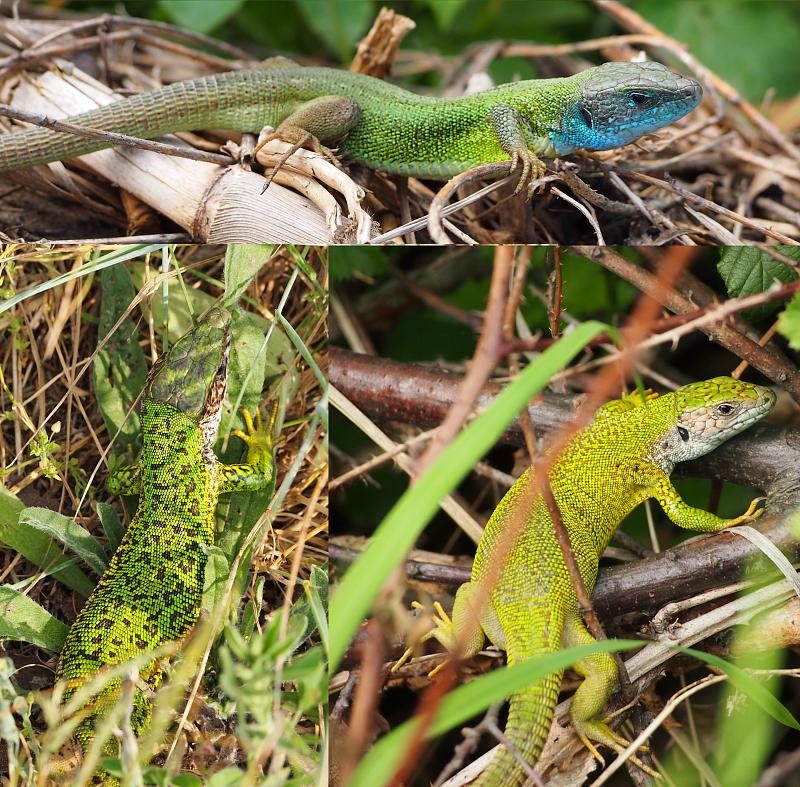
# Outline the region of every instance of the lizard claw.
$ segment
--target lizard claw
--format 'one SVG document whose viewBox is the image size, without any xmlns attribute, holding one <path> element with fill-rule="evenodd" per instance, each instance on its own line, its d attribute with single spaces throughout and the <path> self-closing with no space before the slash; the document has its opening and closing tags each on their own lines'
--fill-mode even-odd
<svg viewBox="0 0 800 787">
<path fill-rule="evenodd" d="M 758 497 L 752 500 L 747 510 L 740 516 L 726 522 L 726 526 L 731 526 L 750 523 L 755 521 L 765 513 L 765 508 L 758 506 L 768 498 L 764 497 Z"/>
<path fill-rule="evenodd" d="M 513 193 L 514 195 L 518 194 L 527 188 L 527 198 L 530 199 L 535 190 L 532 184 L 543 175 L 546 169 L 544 164 L 533 152 L 528 149 L 515 149 L 510 153 L 511 159 L 511 169 L 512 173 L 521 164 L 521 173 L 516 187 Z"/>
<path fill-rule="evenodd" d="M 585 723 L 577 727 L 573 720 L 573 728 L 583 744 L 589 751 L 602 765 L 606 763 L 591 740 L 608 747 L 618 753 L 622 753 L 631 743 L 626 738 L 609 727 L 605 722 L 599 721 Z M 657 779 L 663 778 L 659 774 L 632 754 L 629 759 L 635 765 L 644 772 Z M 637 748 L 642 751 L 647 751 L 648 747 L 643 745 Z"/>
<path fill-rule="evenodd" d="M 510 172 L 514 172 L 516 169 L 521 168 L 521 172 L 515 189 L 512 195 L 517 195 L 527 187 L 527 199 L 533 195 L 532 183 L 542 176 L 545 171 L 545 165 L 536 155 L 526 148 L 515 148 L 509 152 L 510 160 Z"/>
<path fill-rule="evenodd" d="M 520 150 L 516 149 L 511 153 L 511 170 L 517 169 L 517 165 L 521 163 L 521 173 L 513 195 L 515 195 L 527 189 L 527 199 L 531 198 L 536 190 L 534 183 L 545 174 L 546 168 L 543 162 L 533 152 L 526 148 Z"/>
<path fill-rule="evenodd" d="M 276 401 L 272 407 L 266 429 L 264 426 L 260 410 L 256 408 L 255 415 L 255 423 L 247 407 L 242 409 L 241 411 L 247 432 L 237 429 L 230 433 L 240 438 L 249 448 L 254 445 L 260 445 L 271 446 L 272 442 L 272 434 L 276 422 L 278 406 Z"/>
<path fill-rule="evenodd" d="M 391 668 L 389 672 L 395 672 L 408 661 L 416 647 L 431 639 L 437 639 L 441 644 L 443 638 L 448 640 L 452 638 L 452 621 L 440 603 L 437 600 L 434 604 L 435 613 L 432 617 L 435 626 L 421 636 L 417 642 L 407 648 Z M 444 666 L 448 662 L 448 658 L 428 673 L 428 677 L 434 677 Z M 424 610 L 423 604 L 415 600 L 411 605 L 413 609 Z"/>
<path fill-rule="evenodd" d="M 578 736 L 582 743 L 596 760 L 604 767 L 606 763 L 603 757 L 588 737 L 578 732 Z"/>
</svg>

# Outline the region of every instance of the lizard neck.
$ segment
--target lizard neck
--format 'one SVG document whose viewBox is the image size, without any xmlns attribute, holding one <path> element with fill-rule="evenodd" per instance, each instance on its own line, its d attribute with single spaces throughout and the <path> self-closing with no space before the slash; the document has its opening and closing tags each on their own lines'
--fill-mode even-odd
<svg viewBox="0 0 800 787">
<path fill-rule="evenodd" d="M 597 560 L 606 548 L 614 532 L 628 514 L 648 496 L 630 472 L 630 465 L 638 460 L 657 463 L 666 472 L 671 472 L 672 464 L 665 461 L 661 444 L 674 425 L 675 401 L 669 393 L 640 407 L 617 414 L 600 417 L 575 435 L 554 465 L 550 475 L 551 485 L 564 522 L 573 538 L 585 542 L 586 552 Z"/>
</svg>

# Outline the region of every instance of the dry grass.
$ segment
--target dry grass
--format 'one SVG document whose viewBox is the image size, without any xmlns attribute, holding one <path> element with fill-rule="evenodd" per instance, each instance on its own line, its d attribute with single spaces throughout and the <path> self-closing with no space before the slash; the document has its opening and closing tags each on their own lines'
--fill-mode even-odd
<svg viewBox="0 0 800 787">
<path fill-rule="evenodd" d="M 0 314 L 0 456 L 4 485 L 26 505 L 53 509 L 76 520 L 102 541 L 105 537 L 92 503 L 103 500 L 113 504 L 123 522 L 130 521 L 118 502 L 103 489 L 110 440 L 93 391 L 91 364 L 101 337 L 96 330 L 101 298 L 96 274 L 85 274 L 92 260 L 112 247 L 53 247 L 7 246 L 0 261 L 1 298 L 25 292 L 62 274 L 74 273 L 64 284 L 31 294 Z M 277 490 L 299 457 L 297 473 L 276 509 L 265 512 L 272 523 L 255 548 L 248 597 L 252 599 L 260 577 L 265 580 L 255 627 L 260 632 L 274 610 L 304 595 L 302 582 L 327 560 L 327 457 L 323 424 L 313 419 L 323 393 L 320 382 L 294 347 L 284 362 L 297 373 L 296 393 L 287 404 L 284 428 L 276 446 Z M 162 298 L 162 284 L 171 282 L 170 305 L 185 304 L 184 289 L 192 300 L 201 291 L 213 297 L 221 296 L 225 248 L 188 246 L 140 253 L 136 262 L 144 279 L 131 306 L 138 323 L 138 340 L 151 364 L 161 350 L 151 306 Z M 194 702 L 190 721 L 178 748 L 184 765 L 212 772 L 222 762 L 238 766 L 248 761 L 231 719 L 220 715 L 221 703 Z M 295 279 L 282 313 L 317 363 L 322 365 L 327 339 L 326 315 L 327 265 L 325 255 L 314 250 L 302 255 L 320 282 L 315 285 L 302 273 Z M 84 600 L 9 547 L 0 547 L 0 585 L 13 585 L 60 620 L 70 624 Z M 282 249 L 269 258 L 265 246 L 264 265 L 241 299 L 242 308 L 271 320 L 297 265 L 298 251 Z M 37 691 L 46 705 L 57 655 L 23 642 L 0 642 L 0 654 L 13 660 L 12 684 L 19 694 L 12 703 L 17 711 L 27 703 L 19 699 L 28 691 Z M 31 767 L 31 752 L 37 749 L 36 737 L 44 728 L 42 715 L 35 709 L 30 730 L 20 729 L 10 767 L 6 757 L 13 749 L 0 748 L 0 772 L 5 777 Z M 300 723 L 303 733 L 320 736 L 325 723 L 323 715 Z M 262 393 L 262 410 L 281 380 L 268 380 Z M 265 753 L 284 762 L 279 746 Z M 262 756 L 258 768 L 266 765 L 270 758 Z M 304 763 L 311 772 L 317 765 Z M 172 267 L 160 267 L 168 259 Z"/>
</svg>

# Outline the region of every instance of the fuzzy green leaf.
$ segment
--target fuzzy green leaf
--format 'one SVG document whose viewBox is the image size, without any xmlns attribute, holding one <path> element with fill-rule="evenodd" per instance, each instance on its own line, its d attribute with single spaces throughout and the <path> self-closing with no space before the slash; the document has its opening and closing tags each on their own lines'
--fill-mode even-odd
<svg viewBox="0 0 800 787">
<path fill-rule="evenodd" d="M 49 536 L 26 522 L 20 522 L 20 514 L 26 507 L 0 483 L 0 542 L 15 550 L 36 565 L 51 574 L 64 585 L 86 597 L 91 593 L 94 585 L 87 575 L 75 565 L 75 559 L 64 556 Z"/>
<path fill-rule="evenodd" d="M 37 507 L 31 507 L 23 510 L 20 514 L 19 521 L 21 525 L 28 526 L 51 536 L 70 551 L 82 559 L 98 574 L 102 574 L 107 566 L 107 558 L 100 544 L 87 530 L 70 518 L 49 509 Z"/>
<path fill-rule="evenodd" d="M 67 626 L 30 598 L 11 587 L 2 584 L 0 588 L 0 640 L 24 641 L 54 653 L 60 652 L 67 634 Z"/>
</svg>

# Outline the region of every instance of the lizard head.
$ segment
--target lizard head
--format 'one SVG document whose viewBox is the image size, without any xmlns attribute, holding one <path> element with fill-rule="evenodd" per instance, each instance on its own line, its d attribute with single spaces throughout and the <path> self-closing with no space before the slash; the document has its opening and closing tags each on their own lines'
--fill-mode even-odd
<svg viewBox="0 0 800 787">
<path fill-rule="evenodd" d="M 565 154 L 581 148 L 591 150 L 607 150 L 622 146 L 674 122 L 698 106 L 702 98 L 702 88 L 696 81 L 674 73 L 661 64 L 654 62 L 611 62 L 589 69 L 571 78 L 580 82 L 580 96 L 566 107 L 561 126 L 550 132 L 550 137 L 557 154 Z"/>
<path fill-rule="evenodd" d="M 144 389 L 144 397 L 171 405 L 198 423 L 209 443 L 213 442 L 220 421 L 227 380 L 231 316 L 228 311 L 220 307 L 213 307 L 159 359 L 151 371 Z"/>
<path fill-rule="evenodd" d="M 776 402 L 776 395 L 770 388 L 740 381 L 727 377 L 717 377 L 712 379 L 683 386 L 674 393 L 675 413 L 675 425 L 670 428 L 662 447 L 665 452 L 665 459 L 671 463 L 689 460 L 705 455 L 727 440 L 744 430 L 772 410 Z"/>
</svg>

